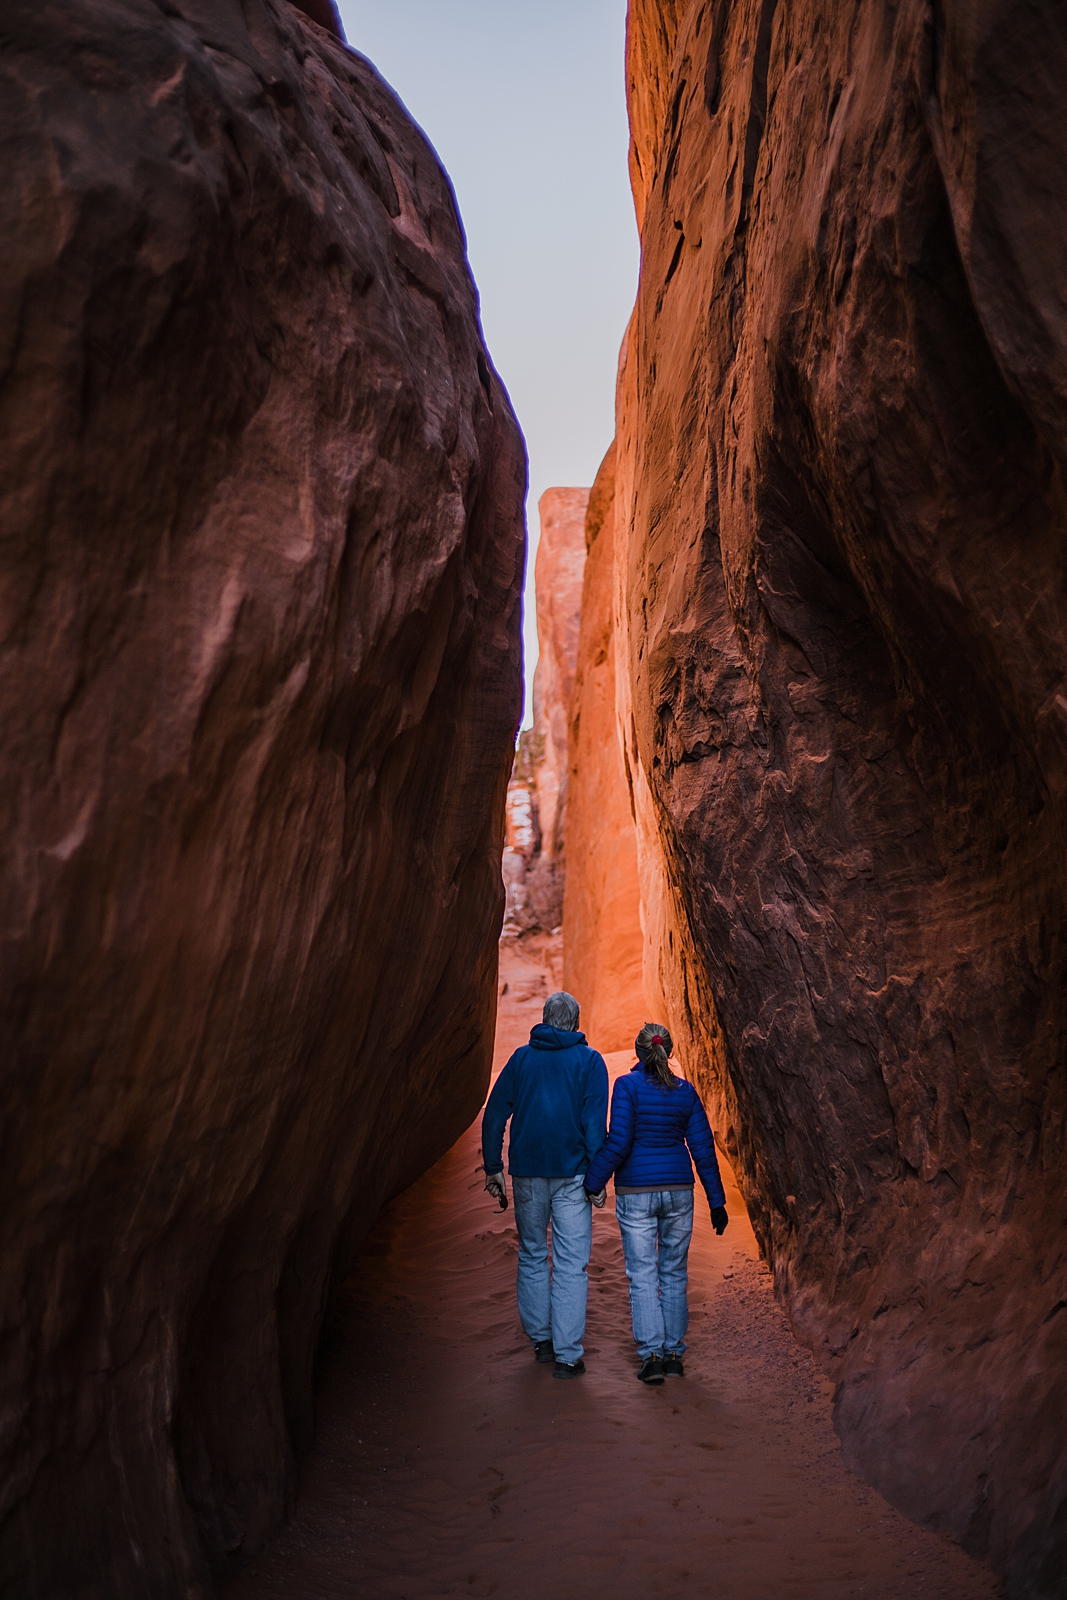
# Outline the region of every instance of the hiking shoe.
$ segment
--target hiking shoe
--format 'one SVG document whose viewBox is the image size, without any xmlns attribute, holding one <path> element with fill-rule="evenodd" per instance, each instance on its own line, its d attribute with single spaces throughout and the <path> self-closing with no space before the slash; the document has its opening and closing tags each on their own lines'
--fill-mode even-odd
<svg viewBox="0 0 1067 1600">
<path fill-rule="evenodd" d="M 680 1352 L 665 1352 L 662 1361 L 663 1372 L 665 1377 L 675 1377 L 680 1378 L 684 1376 L 684 1367 Z"/>
<path fill-rule="evenodd" d="M 660 1355 L 655 1352 L 644 1360 L 638 1374 L 639 1381 L 651 1385 L 661 1385 L 664 1380 L 664 1366 Z"/>
<path fill-rule="evenodd" d="M 535 1359 L 538 1364 L 552 1364 L 555 1360 L 555 1355 L 551 1340 L 535 1343 L 534 1348 Z"/>
<path fill-rule="evenodd" d="M 568 1363 L 555 1359 L 553 1377 L 560 1379 L 569 1380 L 585 1373 L 586 1369 L 584 1361 L 580 1359 L 577 1363 Z"/>
</svg>

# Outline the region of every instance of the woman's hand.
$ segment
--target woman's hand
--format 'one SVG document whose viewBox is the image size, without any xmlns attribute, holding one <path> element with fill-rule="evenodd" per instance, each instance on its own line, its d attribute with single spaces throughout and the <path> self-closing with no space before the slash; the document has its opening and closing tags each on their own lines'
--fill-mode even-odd
<svg viewBox="0 0 1067 1600">
<path fill-rule="evenodd" d="M 586 1191 L 588 1197 L 592 1205 L 599 1209 L 604 1207 L 606 1200 L 606 1185 L 596 1192 Z"/>
<path fill-rule="evenodd" d="M 713 1226 L 716 1234 L 720 1236 L 724 1233 L 728 1223 L 728 1213 L 724 1206 L 712 1207 L 710 1213 Z"/>
</svg>

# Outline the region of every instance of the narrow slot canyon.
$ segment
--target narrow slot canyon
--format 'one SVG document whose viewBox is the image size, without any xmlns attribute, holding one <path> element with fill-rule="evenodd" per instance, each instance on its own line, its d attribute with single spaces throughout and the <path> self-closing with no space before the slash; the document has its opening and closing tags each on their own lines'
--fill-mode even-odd
<svg viewBox="0 0 1067 1600">
<path fill-rule="evenodd" d="M 622 0 L 629 183 L 641 249 L 635 303 L 618 336 L 613 416 L 581 482 L 545 488 L 525 524 L 534 448 L 487 340 L 457 184 L 334 0 L 7 0 L 0 16 L 0 135 L 5 153 L 0 309 L 5 934 L 0 1316 L 0 1595 L 23 1600 L 432 1600 L 445 1595 L 752 1600 L 1067 1600 L 1067 12 L 1045 0 Z M 584 1371 L 539 1365 L 516 1308 L 516 1209 L 497 1210 L 479 1126 L 489 1090 L 558 990 L 580 1002 L 579 1029 L 624 1083 L 643 1023 L 670 1029 L 673 1066 L 706 1105 L 727 1188 L 722 1235 L 697 1182 L 684 1380 L 640 1384 L 614 1192 L 593 1213 Z M 537 612 L 531 719 L 524 727 L 523 604 Z"/>
<path fill-rule="evenodd" d="M 229 1600 L 322 1600 L 511 1595 L 517 1600 L 594 1595 L 729 1596 L 731 1600 L 766 1600 L 770 1596 L 878 1600 L 921 1594 L 934 1600 L 983 1600 L 1000 1592 L 989 1568 L 901 1516 L 843 1465 L 831 1418 L 832 1386 L 790 1336 L 734 1182 L 726 1182 L 731 1226 L 719 1240 L 704 1213 L 697 1217 L 691 1260 L 691 1320 L 685 1382 L 651 1390 L 637 1384 L 621 1246 L 610 1203 L 594 1222 L 585 1378 L 565 1387 L 532 1361 L 514 1311 L 515 1227 L 486 1197 L 475 1127 L 379 1218 L 341 1296 L 322 1360 L 317 1444 L 301 1465 L 297 1512 L 276 1543 L 222 1592 Z M 540 1018 L 543 997 L 559 982 L 559 941 L 533 933 L 504 943 L 495 1063 L 498 1069 Z M 632 1050 L 606 1056 L 613 1077 L 632 1065 Z"/>
</svg>

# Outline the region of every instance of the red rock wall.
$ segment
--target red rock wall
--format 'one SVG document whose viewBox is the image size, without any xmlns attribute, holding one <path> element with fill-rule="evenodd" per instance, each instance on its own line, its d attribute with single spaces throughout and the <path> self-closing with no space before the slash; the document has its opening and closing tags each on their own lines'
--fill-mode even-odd
<svg viewBox="0 0 1067 1600">
<path fill-rule="evenodd" d="M 564 875 L 564 821 L 566 812 L 568 711 L 577 660 L 585 547 L 585 512 L 590 490 L 588 488 L 548 488 L 539 499 L 540 535 L 535 568 L 536 615 L 539 651 L 533 682 L 533 726 L 520 735 L 508 793 L 509 826 L 503 862 L 508 904 L 504 926 L 505 935 L 533 932 L 558 933 L 563 919 Z"/>
<path fill-rule="evenodd" d="M 584 567 L 579 651 L 570 705 L 567 805 L 565 824 L 566 858 L 572 865 L 565 882 L 563 920 L 564 988 L 580 999 L 583 1030 L 599 1050 L 611 1051 L 629 1048 L 646 1018 L 643 991 L 643 948 L 636 834 L 629 798 L 616 709 L 614 617 L 615 493 L 615 448 L 613 444 L 601 467 L 589 499 L 585 530 L 588 552 Z"/>
<path fill-rule="evenodd" d="M 1067 120 L 1067 27 L 1052 0 L 879 4 L 745 0 L 713 5 L 631 0 L 628 44 L 643 271 L 620 392 L 616 517 L 621 721 L 642 851 L 661 850 L 659 967 L 682 1053 L 709 1089 L 784 1300 L 839 1382 L 837 1420 L 848 1456 L 901 1507 L 991 1557 L 1016 1597 L 1067 1594 L 1067 1251 L 1064 1232 L 1067 822 L 1067 490 Z"/>
<path fill-rule="evenodd" d="M 298 10 L 343 42 L 345 37 L 335 2 L 335 0 L 291 0 Z"/>
<path fill-rule="evenodd" d="M 542 849 L 543 841 L 539 821 L 537 773 L 543 758 L 543 739 L 530 727 L 520 734 L 507 790 L 505 839 L 502 857 L 502 873 L 506 894 L 502 937 L 522 936 L 535 930 L 551 932 L 558 927 L 561 911 L 555 864 Z"/>
<path fill-rule="evenodd" d="M 539 499 L 540 534 L 535 567 L 536 608 L 539 652 L 533 683 L 533 732 L 543 741 L 536 776 L 542 848 L 552 860 L 563 854 L 563 822 L 566 800 L 568 716 L 577 663 L 584 564 L 586 559 L 585 516 L 590 491 L 585 488 L 550 488 Z"/>
<path fill-rule="evenodd" d="M 486 359 L 451 190 L 429 146 L 370 67 L 281 1 L 9 0 L 0 27 L 0 126 L 5 131 L 0 274 L 4 861 L 2 1435 L 0 1592 L 43 1600 L 206 1597 L 215 1573 L 250 1555 L 291 1503 L 293 1450 L 310 1439 L 312 1357 L 329 1293 L 378 1207 L 445 1149 L 476 1112 L 488 1079 L 493 1028 L 504 794 L 520 700 L 523 450 L 506 398 Z"/>
</svg>

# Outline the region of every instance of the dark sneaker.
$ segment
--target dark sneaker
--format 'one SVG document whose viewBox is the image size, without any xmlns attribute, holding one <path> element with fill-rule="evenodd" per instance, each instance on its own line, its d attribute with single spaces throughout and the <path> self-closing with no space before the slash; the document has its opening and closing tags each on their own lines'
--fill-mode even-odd
<svg viewBox="0 0 1067 1600">
<path fill-rule="evenodd" d="M 585 1361 L 581 1360 L 575 1363 L 568 1363 L 555 1359 L 553 1376 L 559 1379 L 570 1380 L 586 1372 Z"/>
<path fill-rule="evenodd" d="M 534 1348 L 535 1359 L 538 1364 L 552 1364 L 555 1360 L 555 1355 L 551 1340 L 535 1343 Z"/>
<path fill-rule="evenodd" d="M 659 1353 L 652 1353 L 642 1364 L 638 1374 L 639 1380 L 650 1385 L 661 1385 L 664 1380 L 664 1366 Z"/>
<path fill-rule="evenodd" d="M 677 1352 L 666 1352 L 662 1359 L 663 1372 L 665 1377 L 675 1377 L 680 1378 L 684 1376 L 684 1368 L 681 1354 Z"/>
</svg>

